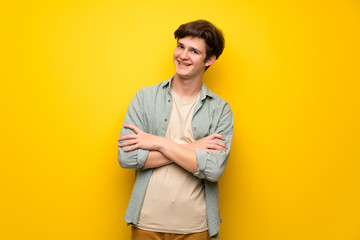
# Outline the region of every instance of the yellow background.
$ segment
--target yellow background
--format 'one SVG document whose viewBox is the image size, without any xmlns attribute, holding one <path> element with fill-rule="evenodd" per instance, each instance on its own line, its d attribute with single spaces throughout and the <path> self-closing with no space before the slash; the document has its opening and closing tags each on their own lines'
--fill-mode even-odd
<svg viewBox="0 0 360 240">
<path fill-rule="evenodd" d="M 130 231 L 123 218 L 134 180 L 134 171 L 121 169 L 117 161 L 117 138 L 129 102 L 138 88 L 167 79 L 173 74 L 172 53 L 175 46 L 173 31 L 182 23 L 197 19 L 211 20 L 225 32 L 226 48 L 219 60 L 206 72 L 204 80 L 209 87 L 229 102 L 234 112 L 236 122 L 232 151 L 227 168 L 220 182 L 221 209 L 223 221 L 220 234 L 222 240 L 360 240 L 360 234 L 360 55 L 360 2 L 355 0 L 333 1 L 288 1 L 284 0 L 264 1 L 195 0 L 187 1 L 115 1 L 105 0 L 35 1 L 1 1 L 0 6 L 1 29 L 0 48 L 1 163 L 0 168 L 0 239 L 69 239 L 108 240 L 129 239 Z"/>
</svg>

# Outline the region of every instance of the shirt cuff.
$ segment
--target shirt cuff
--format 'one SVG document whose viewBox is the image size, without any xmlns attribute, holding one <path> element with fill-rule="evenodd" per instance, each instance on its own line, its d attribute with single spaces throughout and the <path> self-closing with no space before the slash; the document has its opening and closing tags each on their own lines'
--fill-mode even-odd
<svg viewBox="0 0 360 240">
<path fill-rule="evenodd" d="M 206 162 L 207 156 L 207 152 L 199 150 L 196 150 L 196 155 L 198 168 L 197 172 L 194 173 L 195 176 L 202 179 L 207 177 L 205 172 L 206 166 L 207 160 Z"/>
<path fill-rule="evenodd" d="M 140 169 L 143 169 L 144 167 L 144 165 L 148 156 L 149 152 L 149 150 L 139 149 L 138 150 L 138 165 Z"/>
</svg>

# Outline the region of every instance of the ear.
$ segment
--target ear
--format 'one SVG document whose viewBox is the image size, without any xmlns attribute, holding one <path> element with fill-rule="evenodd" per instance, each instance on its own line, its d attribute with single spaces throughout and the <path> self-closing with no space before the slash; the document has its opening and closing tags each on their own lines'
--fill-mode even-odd
<svg viewBox="0 0 360 240">
<path fill-rule="evenodd" d="M 208 67 L 213 64 L 216 60 L 216 56 L 214 55 L 212 56 L 205 62 L 205 66 Z"/>
</svg>

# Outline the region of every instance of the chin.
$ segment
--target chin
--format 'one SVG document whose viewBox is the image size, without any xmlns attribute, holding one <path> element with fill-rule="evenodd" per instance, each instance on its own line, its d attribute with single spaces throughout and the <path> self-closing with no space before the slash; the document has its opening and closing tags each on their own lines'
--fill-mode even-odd
<svg viewBox="0 0 360 240">
<path fill-rule="evenodd" d="M 188 76 L 189 75 L 188 71 L 184 71 L 184 69 L 176 69 L 176 74 L 179 76 Z"/>
<path fill-rule="evenodd" d="M 178 72 L 176 74 L 179 78 L 184 79 L 188 79 L 192 77 L 187 74 L 183 74 Z"/>
</svg>

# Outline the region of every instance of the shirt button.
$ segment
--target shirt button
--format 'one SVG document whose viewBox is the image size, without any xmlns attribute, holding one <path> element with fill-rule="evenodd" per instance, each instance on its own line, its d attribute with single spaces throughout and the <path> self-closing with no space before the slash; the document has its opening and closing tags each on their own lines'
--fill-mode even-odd
<svg viewBox="0 0 360 240">
<path fill-rule="evenodd" d="M 166 123 L 167 119 L 167 118 L 165 118 L 164 120 Z"/>
<path fill-rule="evenodd" d="M 170 100 L 167 101 L 170 102 Z"/>
</svg>

